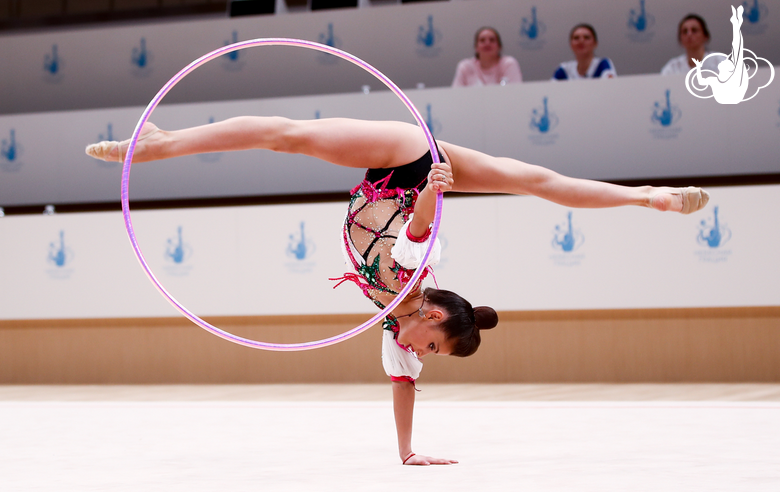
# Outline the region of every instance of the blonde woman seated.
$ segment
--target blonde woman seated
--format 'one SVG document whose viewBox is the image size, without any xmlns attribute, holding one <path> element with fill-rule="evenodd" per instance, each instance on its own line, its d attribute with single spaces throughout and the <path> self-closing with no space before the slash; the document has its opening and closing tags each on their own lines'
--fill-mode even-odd
<svg viewBox="0 0 780 492">
<path fill-rule="evenodd" d="M 522 76 L 519 64 L 516 59 L 510 56 L 501 55 L 502 43 L 499 33 L 493 27 L 482 27 L 476 32 L 474 45 L 475 57 L 459 61 L 452 87 L 495 85 L 503 85 L 507 83 L 517 83 L 522 82 Z"/>
</svg>

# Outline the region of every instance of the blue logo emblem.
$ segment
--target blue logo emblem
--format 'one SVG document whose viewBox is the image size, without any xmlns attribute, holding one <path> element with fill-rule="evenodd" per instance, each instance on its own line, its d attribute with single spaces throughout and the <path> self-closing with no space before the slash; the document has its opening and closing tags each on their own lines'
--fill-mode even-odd
<svg viewBox="0 0 780 492">
<path fill-rule="evenodd" d="M 321 119 L 321 111 L 319 110 L 315 110 L 314 119 Z"/>
<path fill-rule="evenodd" d="M 60 278 L 63 277 L 62 273 L 66 273 L 62 269 L 72 262 L 74 255 L 71 249 L 66 246 L 64 239 L 64 232 L 62 229 L 59 233 L 59 241 L 54 241 L 49 244 L 49 248 L 47 256 L 47 262 L 54 267 L 56 271 L 49 272 Z"/>
<path fill-rule="evenodd" d="M 240 71 L 245 64 L 245 62 L 241 53 L 244 50 L 236 50 L 222 56 L 222 67 L 228 71 Z M 232 30 L 232 40 L 225 40 L 223 46 L 227 46 L 238 42 L 238 34 L 236 30 Z"/>
<path fill-rule="evenodd" d="M 744 14 L 743 19 L 747 21 L 747 23 L 743 23 L 742 30 L 745 34 L 754 35 L 760 35 L 766 30 L 767 26 L 765 20 L 768 15 L 768 9 L 765 3 L 753 0 L 753 2 L 743 1 L 742 5 L 744 9 Z"/>
<path fill-rule="evenodd" d="M 182 233 L 182 228 L 180 225 L 177 230 L 177 237 L 168 239 L 164 256 L 166 260 L 175 264 L 180 265 L 190 258 L 192 255 L 192 249 L 189 244 L 183 242 Z"/>
<path fill-rule="evenodd" d="M 532 116 L 529 124 L 530 128 L 539 132 L 539 133 L 546 134 L 556 127 L 558 123 L 558 118 L 554 113 L 550 113 L 548 106 L 548 99 L 545 95 L 543 99 L 543 106 L 540 108 L 534 108 L 532 111 Z"/>
<path fill-rule="evenodd" d="M 331 47 L 340 49 L 342 46 L 342 40 L 334 34 L 334 25 L 332 22 L 328 24 L 326 32 L 320 33 L 318 36 L 318 42 Z M 317 57 L 318 61 L 323 64 L 334 64 L 338 62 L 339 58 L 333 55 L 323 52 L 318 52 Z"/>
<path fill-rule="evenodd" d="M 566 253 L 570 253 L 580 248 L 584 243 L 584 236 L 579 229 L 575 230 L 572 223 L 572 217 L 573 213 L 570 210 L 567 215 L 567 222 L 563 224 L 558 224 L 555 227 L 551 244 L 554 250 Z"/>
<path fill-rule="evenodd" d="M 426 111 L 424 117 L 426 125 L 431 134 L 435 136 L 438 135 L 442 128 L 442 126 L 439 120 L 434 118 L 432 114 L 432 105 L 427 103 L 426 107 Z"/>
<path fill-rule="evenodd" d="M 681 112 L 677 106 L 672 106 L 670 99 L 670 91 L 668 88 L 665 93 L 665 103 L 656 101 L 654 105 L 654 110 L 650 120 L 656 124 L 664 127 L 668 127 L 679 120 L 681 116 Z"/>
<path fill-rule="evenodd" d="M 144 37 L 141 37 L 139 46 L 133 47 L 131 55 L 132 73 L 138 77 L 147 77 L 151 72 L 151 65 L 153 60 L 153 56 L 151 51 L 147 49 L 146 41 Z"/>
<path fill-rule="evenodd" d="M 721 263 L 727 261 L 731 254 L 731 250 L 723 248 L 732 237 L 731 231 L 727 225 L 720 220 L 719 213 L 719 207 L 715 206 L 713 210 L 713 215 L 711 219 L 705 219 L 700 221 L 696 238 L 697 242 L 702 249 L 696 252 L 700 261 L 711 263 Z"/>
<path fill-rule="evenodd" d="M 63 63 L 58 53 L 58 48 L 57 44 L 53 44 L 51 52 L 44 55 L 43 70 L 44 68 L 44 80 L 51 83 L 59 83 L 63 77 L 62 66 L 63 68 Z"/>
<path fill-rule="evenodd" d="M 639 43 L 646 43 L 651 41 L 655 33 L 651 30 L 655 23 L 655 17 L 651 14 L 647 13 L 645 6 L 645 0 L 639 0 L 639 9 L 632 8 L 629 12 L 627 26 L 629 31 L 627 36 L 631 41 Z"/>
<path fill-rule="evenodd" d="M 416 41 L 418 46 L 417 53 L 422 56 L 427 57 L 433 57 L 438 56 L 441 50 L 439 45 L 442 38 L 442 35 L 440 31 L 434 27 L 433 20 L 433 15 L 429 15 L 427 19 L 427 24 L 419 26 Z"/>
<path fill-rule="evenodd" d="M 579 266 L 586 255 L 574 253 L 583 246 L 585 240 L 584 234 L 580 230 L 575 228 L 573 224 L 573 211 L 568 211 L 566 222 L 556 225 L 553 232 L 553 236 L 551 240 L 551 247 L 556 253 L 550 256 L 553 263 L 562 266 Z"/>
<path fill-rule="evenodd" d="M 299 231 L 289 235 L 287 246 L 285 250 L 285 255 L 295 261 L 286 263 L 288 270 L 294 273 L 307 273 L 313 270 L 316 263 L 312 261 L 312 257 L 316 249 L 313 240 L 306 234 L 305 227 L 305 222 L 300 222 Z"/>
<path fill-rule="evenodd" d="M 529 137 L 532 142 L 537 145 L 547 145 L 554 144 L 558 137 L 557 133 L 552 132 L 557 128 L 559 120 L 556 114 L 550 111 L 548 104 L 548 97 L 545 96 L 542 101 L 542 107 L 537 107 L 532 109 L 528 127 L 533 131 Z"/>
<path fill-rule="evenodd" d="M 676 138 L 681 130 L 677 124 L 681 118 L 682 113 L 679 107 L 671 102 L 670 91 L 668 88 L 665 92 L 665 99 L 662 101 L 655 101 L 653 109 L 650 118 L 651 123 L 656 127 L 651 129 L 651 133 L 657 138 L 663 139 Z"/>
<path fill-rule="evenodd" d="M 298 234 L 290 234 L 286 251 L 286 255 L 300 261 L 311 257 L 315 250 L 315 246 L 312 240 L 305 235 L 305 222 L 300 222 L 300 229 Z"/>
<path fill-rule="evenodd" d="M 189 260 L 190 260 L 193 254 L 193 250 L 189 244 L 183 241 L 182 226 L 177 227 L 177 236 L 167 239 L 164 255 L 164 260 L 168 263 L 162 268 L 171 276 L 181 277 L 189 275 L 193 267 Z"/>
<path fill-rule="evenodd" d="M 724 246 L 731 239 L 731 232 L 729 228 L 719 220 L 719 207 L 715 205 L 713 212 L 713 218 L 711 221 L 707 220 L 702 220 L 699 225 L 699 231 L 697 237 L 697 242 L 702 245 L 712 249 Z"/>
<path fill-rule="evenodd" d="M 520 45 L 522 48 L 530 50 L 536 50 L 541 49 L 544 45 L 543 35 L 546 31 L 546 25 L 537 18 L 537 7 L 532 5 L 530 18 L 524 17 L 521 19 L 520 38 L 521 38 Z"/>
<path fill-rule="evenodd" d="M 0 170 L 7 172 L 16 172 L 22 167 L 22 162 L 18 160 L 22 150 L 20 145 L 17 144 L 15 137 L 15 130 L 11 129 L 9 139 L 3 139 L 0 145 Z"/>
</svg>

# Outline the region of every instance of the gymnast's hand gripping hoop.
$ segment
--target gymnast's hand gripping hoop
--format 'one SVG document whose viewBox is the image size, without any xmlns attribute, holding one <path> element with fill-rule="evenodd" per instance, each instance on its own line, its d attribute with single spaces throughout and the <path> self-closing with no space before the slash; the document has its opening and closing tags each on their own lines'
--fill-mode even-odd
<svg viewBox="0 0 780 492">
<path fill-rule="evenodd" d="M 144 271 L 158 291 L 183 315 L 197 325 L 215 335 L 234 343 L 253 348 L 274 351 L 297 351 L 314 349 L 336 344 L 362 333 L 390 313 L 410 292 L 423 273 L 424 268 L 417 268 L 411 278 L 398 295 L 381 311 L 362 324 L 339 335 L 316 341 L 288 344 L 271 343 L 252 340 L 234 335 L 209 324 L 183 306 L 167 291 L 156 277 L 147 263 L 137 241 L 131 219 L 129 205 L 129 180 L 134 150 L 142 128 L 156 107 L 170 90 L 187 75 L 202 65 L 220 56 L 237 50 L 259 46 L 295 46 L 328 53 L 348 61 L 367 71 L 387 86 L 399 98 L 412 114 L 426 137 L 434 162 L 439 164 L 439 153 L 432 135 L 420 113 L 406 95 L 387 77 L 374 67 L 359 58 L 344 51 L 319 43 L 297 39 L 279 38 L 261 38 L 235 43 L 215 50 L 195 60 L 172 77 L 160 90 L 145 109 L 133 132 L 124 162 L 121 185 L 121 195 L 122 211 L 126 229 L 134 252 Z M 435 214 L 430 243 L 420 265 L 425 265 L 429 259 L 440 226 L 443 199 L 441 190 L 437 194 Z"/>
</svg>

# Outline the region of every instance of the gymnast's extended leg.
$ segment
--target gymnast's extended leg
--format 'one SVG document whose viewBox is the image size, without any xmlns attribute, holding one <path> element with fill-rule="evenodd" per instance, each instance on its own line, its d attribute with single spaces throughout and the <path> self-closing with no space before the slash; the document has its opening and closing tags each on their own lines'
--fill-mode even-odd
<svg viewBox="0 0 780 492">
<path fill-rule="evenodd" d="M 202 153 L 257 149 L 265 149 L 278 152 L 304 154 L 346 167 L 367 168 L 396 167 L 415 160 L 425 153 L 428 147 L 422 132 L 417 126 L 406 123 L 389 121 L 365 121 L 340 118 L 312 120 L 292 120 L 281 117 L 244 116 L 206 125 L 172 131 L 164 131 L 149 123 L 144 126 L 134 153 L 133 162 L 144 162 Z M 87 154 L 100 159 L 114 161 L 122 161 L 130 141 L 122 142 L 103 142 L 87 147 Z"/>
<path fill-rule="evenodd" d="M 454 182 L 452 191 L 484 193 L 501 193 L 536 196 L 568 207 L 581 208 L 604 208 L 630 205 L 645 206 L 658 210 L 690 213 L 705 207 L 710 195 L 699 188 L 675 188 L 644 186 L 630 187 L 590 180 L 567 177 L 543 167 L 529 164 L 510 158 L 498 158 L 470 149 L 443 142 L 438 142 L 451 161 Z"/>
</svg>

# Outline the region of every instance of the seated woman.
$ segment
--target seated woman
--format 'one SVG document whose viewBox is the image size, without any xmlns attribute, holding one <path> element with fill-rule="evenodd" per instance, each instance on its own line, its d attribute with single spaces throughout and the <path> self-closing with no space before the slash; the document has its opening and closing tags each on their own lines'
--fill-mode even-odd
<svg viewBox="0 0 780 492">
<path fill-rule="evenodd" d="M 633 205 L 687 214 L 703 208 L 710 197 L 700 188 L 629 187 L 563 176 L 553 171 L 509 158 L 498 158 L 445 142 L 437 142 L 442 163 L 434 163 L 425 137 L 416 125 L 390 121 L 364 121 L 340 118 L 297 121 L 279 117 L 254 117 L 248 116 L 176 131 L 162 131 L 149 122 L 144 126 L 134 152 L 134 164 L 200 153 L 258 149 L 309 155 L 340 166 L 368 169 L 364 180 L 352 190 L 341 238 L 347 260 L 353 271 L 342 278 L 356 283 L 364 295 L 383 309 L 407 283 L 413 269 L 421 267 L 422 254 L 428 248 L 437 192 L 499 193 L 533 195 L 569 207 L 601 208 Z M 422 289 L 418 284 L 384 321 L 383 364 L 392 381 L 395 419 L 400 460 L 407 465 L 449 464 L 456 461 L 414 454 L 411 442 L 415 391 L 414 382 L 421 370 L 421 359 L 428 354 L 470 356 L 481 344 L 480 330 L 495 327 L 499 318 L 491 307 L 475 307 L 453 292 L 436 289 Z M 130 141 L 97 143 L 86 148 L 87 154 L 102 160 L 123 162 Z"/>
<path fill-rule="evenodd" d="M 502 43 L 499 33 L 493 27 L 482 27 L 476 32 L 474 44 L 475 56 L 459 62 L 452 85 L 454 87 L 493 85 L 522 82 L 522 76 L 519 64 L 516 59 L 510 56 L 501 55 Z"/>
<path fill-rule="evenodd" d="M 722 57 L 712 56 L 710 52 L 706 51 L 706 46 L 710 39 L 710 34 L 706 23 L 703 18 L 695 14 L 687 14 L 680 22 L 678 26 L 678 43 L 685 48 L 686 53 L 670 60 L 662 67 L 661 74 L 664 75 L 686 73 L 696 66 L 693 60 L 706 60 L 703 68 L 717 73 L 717 67 L 719 62 L 723 59 Z"/>
<path fill-rule="evenodd" d="M 591 25 L 582 23 L 574 26 L 570 32 L 570 45 L 576 59 L 561 63 L 553 75 L 552 80 L 570 80 L 586 78 L 614 78 L 617 74 L 610 59 L 595 57 L 594 53 L 598 43 L 596 31 Z"/>
</svg>

